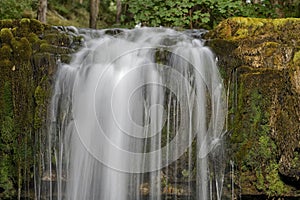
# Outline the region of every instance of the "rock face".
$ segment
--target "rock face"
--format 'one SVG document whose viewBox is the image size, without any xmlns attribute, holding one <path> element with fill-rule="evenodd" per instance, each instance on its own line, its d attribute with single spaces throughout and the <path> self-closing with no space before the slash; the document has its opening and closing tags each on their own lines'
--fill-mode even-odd
<svg viewBox="0 0 300 200">
<path fill-rule="evenodd" d="M 46 132 L 46 123 L 47 109 L 53 83 L 53 78 L 60 60 L 67 62 L 69 58 L 69 54 L 73 51 L 70 46 L 76 43 L 76 38 L 72 38 L 64 33 L 44 24 L 36 20 L 24 19 L 20 20 L 6 20 L 0 21 L 0 127 L 0 199 L 17 199 L 17 197 L 32 197 L 29 191 L 33 190 L 34 181 L 37 185 L 39 180 L 33 175 L 41 173 L 40 164 L 38 160 L 43 160 L 41 151 L 43 144 L 47 141 Z"/>
<path fill-rule="evenodd" d="M 300 74 L 300 19 L 275 19 L 231 18 L 222 22 L 213 30 L 206 35 L 207 43 L 214 51 L 218 57 L 220 68 L 225 78 L 229 91 L 229 127 L 232 131 L 229 144 L 229 155 L 234 162 L 236 167 L 235 180 L 236 186 L 243 195 L 256 195 L 261 194 L 269 196 L 300 196 Z"/>
</svg>

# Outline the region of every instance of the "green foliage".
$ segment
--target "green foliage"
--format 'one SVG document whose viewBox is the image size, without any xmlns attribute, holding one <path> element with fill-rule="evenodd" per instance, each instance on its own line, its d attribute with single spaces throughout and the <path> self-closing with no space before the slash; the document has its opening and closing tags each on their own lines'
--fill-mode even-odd
<svg viewBox="0 0 300 200">
<path fill-rule="evenodd" d="M 240 16 L 248 17 L 265 18 L 273 18 L 277 17 L 276 10 L 277 7 L 280 7 L 277 5 L 276 7 L 270 0 L 266 0 L 263 4 L 244 4 L 240 9 Z"/>
<path fill-rule="evenodd" d="M 119 26 L 128 26 L 132 27 L 136 24 L 140 22 L 144 25 L 149 26 L 159 26 L 189 28 L 212 28 L 222 20 L 226 18 L 235 16 L 271 18 L 278 17 L 300 17 L 300 4 L 296 1 L 291 1 L 287 2 L 279 1 L 279 4 L 274 3 L 274 0 L 265 0 L 255 4 L 253 3 L 248 4 L 243 0 L 156 0 L 122 0 L 122 22 Z M 38 4 L 38 0 L 1 0 L 0 13 L 0 19 L 14 19 L 23 17 L 37 10 Z M 89 12 L 90 6 L 88 1 L 81 2 L 72 0 L 48 0 L 48 6 L 49 10 L 54 10 L 65 18 L 71 21 L 82 17 L 82 10 Z M 103 27 L 113 26 L 115 22 L 116 12 L 116 5 L 115 0 L 100 0 L 99 11 L 98 26 Z M 83 26 L 87 23 L 81 22 Z"/>
<path fill-rule="evenodd" d="M 128 7 L 129 12 L 133 18 L 134 22 L 124 16 L 123 15 L 123 19 L 132 25 L 140 22 L 147 26 L 165 26 L 172 27 L 170 26 L 190 28 L 204 26 L 204 27 L 208 25 L 211 27 L 216 24 L 221 20 L 228 17 L 233 16 L 238 13 L 236 12 L 241 5 L 241 1 L 227 0 L 228 1 L 208 0 L 192 0 L 174 1 L 154 0 L 156 1 L 149 0 L 137 1 L 131 0 L 127 0 L 126 3 Z"/>
<path fill-rule="evenodd" d="M 277 15 L 275 11 L 277 7 L 273 5 L 270 1 L 266 1 L 262 4 L 247 4 L 242 0 L 185 0 L 181 1 L 177 0 L 176 1 L 154 0 L 142 0 L 138 1 L 130 0 L 126 0 L 124 8 L 128 8 L 127 13 L 124 13 L 123 18 L 124 22 L 129 24 L 132 26 L 140 22 L 144 25 L 149 26 L 165 26 L 170 27 L 199 28 L 197 27 L 212 28 L 223 19 L 235 16 L 258 17 L 276 17 Z"/>
<path fill-rule="evenodd" d="M 37 5 L 36 7 L 38 1 L 36 0 L 20 0 L 22 1 L 16 0 L 1 0 L 0 13 L 0 19 L 17 19 L 21 18 L 23 13 L 25 10 L 29 10 L 36 9 Z"/>
</svg>

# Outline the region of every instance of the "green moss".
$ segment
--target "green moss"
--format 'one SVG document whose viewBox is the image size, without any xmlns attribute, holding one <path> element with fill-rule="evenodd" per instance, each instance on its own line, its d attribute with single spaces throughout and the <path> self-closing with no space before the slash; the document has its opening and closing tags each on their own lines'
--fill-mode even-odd
<svg viewBox="0 0 300 200">
<path fill-rule="evenodd" d="M 293 59 L 293 61 L 295 65 L 299 65 L 300 67 L 300 51 L 299 51 L 295 53 Z"/>
<path fill-rule="evenodd" d="M 56 72 L 56 61 L 60 53 L 68 61 L 67 55 L 70 51 L 65 48 L 61 48 L 56 46 L 69 46 L 71 41 L 64 35 L 60 36 L 60 33 L 55 30 L 50 30 L 49 26 L 43 24 L 35 20 L 24 19 L 12 21 L 3 26 L 7 26 L 0 31 L 0 71 L 0 146 L 0 199 L 16 199 L 16 191 L 21 190 L 21 199 L 25 193 L 23 188 L 33 184 L 33 165 L 35 153 L 40 153 L 35 141 L 42 138 L 47 112 L 48 98 L 51 92 L 50 78 Z M 42 40 L 48 32 L 55 36 L 52 42 L 58 45 L 50 45 L 50 49 L 46 46 L 49 41 Z M 1 27 L 5 21 L 0 21 Z"/>
<path fill-rule="evenodd" d="M 19 29 L 16 27 L 15 27 L 11 29 L 12 32 L 14 36 L 20 35 L 19 34 Z"/>
<path fill-rule="evenodd" d="M 293 159 L 291 163 L 291 167 L 295 169 L 300 168 L 300 156 L 299 152 L 295 151 L 294 152 Z"/>
<path fill-rule="evenodd" d="M 0 20 L 0 29 L 5 28 L 9 28 L 13 27 L 13 20 L 9 19 L 4 19 L 6 20 Z"/>
<path fill-rule="evenodd" d="M 43 87 L 39 86 L 35 89 L 34 96 L 35 100 L 36 104 L 37 104 L 36 109 L 34 116 L 34 126 L 35 130 L 37 130 L 41 127 L 43 123 L 43 119 L 42 117 L 44 112 L 46 112 L 46 111 L 43 105 L 45 98 L 45 91 L 41 88 Z"/>
<path fill-rule="evenodd" d="M 1 159 L 0 160 L 0 187 L 3 191 L 0 195 L 0 199 L 8 199 L 14 196 L 16 191 L 13 184 L 13 177 L 12 173 L 13 165 L 13 160 L 10 156 L 13 148 L 12 145 L 16 139 L 16 135 L 14 129 L 13 111 L 13 105 L 12 100 L 13 102 L 11 83 L 6 80 L 3 87 L 3 95 L 1 99 L 2 104 L 0 104 L 2 108 L 0 116 L 4 116 L 2 119 L 0 129 L 0 150 L 1 148 L 0 155 Z"/>
<path fill-rule="evenodd" d="M 274 42 L 264 42 L 262 46 L 264 50 L 264 58 L 268 58 L 273 56 L 276 52 L 276 50 L 277 52 L 280 45 L 278 43 Z"/>
<path fill-rule="evenodd" d="M 4 60 L 6 59 L 10 60 L 12 57 L 12 50 L 9 45 L 4 44 L 0 49 L 0 60 Z"/>
<path fill-rule="evenodd" d="M 3 91 L 3 95 L 2 99 L 3 105 L 3 110 L 2 114 L 5 116 L 9 116 L 11 117 L 13 113 L 13 109 L 12 96 L 12 92 L 11 83 L 7 81 L 4 84 Z"/>
<path fill-rule="evenodd" d="M 53 45 L 48 44 L 46 43 L 42 43 L 40 46 L 40 51 L 43 52 L 47 52 L 55 54 L 68 54 L 72 53 L 72 50 L 69 48 L 60 47 Z"/>
<path fill-rule="evenodd" d="M 8 44 L 10 44 L 11 41 L 13 37 L 13 35 L 10 29 L 8 28 L 3 28 L 2 30 L 1 28 L 0 35 L 0 42 Z"/>
<path fill-rule="evenodd" d="M 2 68 L 8 69 L 12 69 L 13 65 L 12 61 L 8 59 L 1 60 L 0 58 L 0 67 L 2 71 L 4 69 Z"/>
<path fill-rule="evenodd" d="M 46 93 L 42 88 L 41 86 L 37 86 L 35 90 L 34 97 L 35 97 L 35 101 L 37 105 L 43 105 L 44 101 L 45 101 Z"/>
<path fill-rule="evenodd" d="M 24 18 L 20 20 L 20 30 L 19 30 L 22 34 L 23 35 L 28 35 L 30 31 L 31 32 L 32 31 L 30 26 L 31 20 L 27 18 Z"/>
<path fill-rule="evenodd" d="M 265 179 L 261 171 L 262 170 L 256 170 L 256 182 L 254 184 L 256 188 L 260 191 L 262 191 L 266 190 L 265 180 L 263 179 Z"/>
<path fill-rule="evenodd" d="M 28 61 L 30 58 L 32 54 L 32 51 L 31 46 L 27 38 L 24 37 L 19 40 L 14 39 L 11 41 L 13 49 L 14 57 L 16 60 L 20 61 L 20 60 L 24 61 Z"/>
<path fill-rule="evenodd" d="M 30 22 L 30 27 L 31 31 L 37 34 L 39 34 L 43 33 L 43 32 L 47 26 L 43 24 L 39 21 L 35 19 L 31 19 Z"/>
<path fill-rule="evenodd" d="M 33 55 L 37 53 L 40 49 L 40 44 L 42 43 L 42 39 L 41 41 L 38 36 L 34 33 L 30 33 L 28 36 L 28 40 L 30 43 L 32 49 Z"/>
<path fill-rule="evenodd" d="M 256 177 L 257 179 L 255 183 L 254 182 L 255 186 L 258 190 L 263 192 L 270 197 L 281 196 L 289 192 L 290 192 L 290 188 L 288 188 L 280 178 L 279 174 L 278 173 L 278 164 L 274 163 L 271 163 L 271 164 L 267 166 L 265 170 L 262 173 L 261 169 L 256 170 Z"/>
<path fill-rule="evenodd" d="M 3 121 L 2 123 L 1 132 L 1 139 L 2 143 L 10 145 L 8 144 L 10 144 L 14 142 L 16 138 L 15 139 L 14 128 L 14 123 L 13 119 L 9 116 L 6 116 Z M 3 148 L 2 146 L 2 150 L 7 153 L 11 153 L 9 151 L 11 147 L 8 146 L 7 148 Z"/>
<path fill-rule="evenodd" d="M 64 54 L 60 56 L 62 64 L 63 63 L 70 63 L 72 59 L 72 56 L 68 54 Z"/>
<path fill-rule="evenodd" d="M 69 35 L 63 33 L 59 34 L 53 33 L 55 34 L 47 34 L 44 39 L 45 41 L 46 39 L 47 43 L 58 46 L 69 46 L 71 44 L 71 40 Z"/>
<path fill-rule="evenodd" d="M 0 194 L 0 199 L 11 199 L 16 195 L 16 191 L 14 187 L 14 183 L 13 178 L 11 173 L 11 169 L 12 163 L 9 154 L 3 154 L 1 155 L 0 164 L 0 188 L 2 191 Z"/>
<path fill-rule="evenodd" d="M 266 194 L 270 196 L 282 196 L 282 195 L 287 193 L 290 190 L 284 183 L 280 178 L 279 174 L 278 173 L 278 164 L 274 163 L 272 163 L 267 167 L 266 172 L 267 172 L 266 175 L 265 179 L 266 181 L 266 185 L 268 186 L 266 190 Z"/>
<path fill-rule="evenodd" d="M 38 36 L 34 33 L 30 33 L 28 36 L 28 40 L 32 46 L 33 43 L 35 43 L 40 40 Z"/>
<path fill-rule="evenodd" d="M 299 41 L 300 19 L 275 19 L 231 18 L 225 20 L 204 37 L 209 40 L 206 44 L 212 48 L 219 58 L 218 64 L 223 68 L 225 81 L 230 83 L 229 88 L 229 129 L 232 129 L 230 150 L 237 167 L 238 181 L 235 183 L 241 186 L 243 194 L 263 194 L 271 196 L 291 196 L 299 194 L 299 190 L 293 191 L 286 183 L 281 180 L 281 176 L 297 187 L 298 176 L 300 163 L 293 154 L 299 147 L 299 126 L 295 126 L 299 121 L 299 92 L 297 75 L 296 71 L 300 65 Z"/>
<path fill-rule="evenodd" d="M 274 71 L 261 71 L 257 70 L 244 71 L 240 70 L 239 82 L 237 96 L 237 100 L 231 100 L 237 102 L 237 106 L 235 119 L 232 123 L 234 127 L 232 136 L 231 137 L 233 151 L 235 156 L 235 160 L 239 167 L 239 171 L 242 177 L 242 190 L 265 194 L 271 196 L 279 196 L 288 193 L 289 189 L 280 178 L 278 170 L 278 159 L 279 147 L 272 134 L 271 123 L 270 121 L 271 117 L 271 106 L 275 88 L 273 85 L 278 89 L 280 89 L 281 80 L 280 76 L 276 76 Z M 249 187 L 249 182 L 253 186 L 250 188 L 244 189 L 244 187 Z M 270 46 L 278 44 L 269 43 Z M 247 86 L 251 84 L 251 88 Z"/>
<path fill-rule="evenodd" d="M 238 29 L 238 30 L 235 34 L 237 38 L 243 38 L 248 35 L 249 31 L 248 33 L 248 29 Z"/>
<path fill-rule="evenodd" d="M 36 105 L 34 117 L 34 127 L 37 131 L 43 124 L 43 123 L 47 109 L 47 105 L 46 105 L 48 101 L 47 100 L 49 97 L 49 91 L 46 91 L 41 85 L 43 85 L 47 82 L 47 79 L 45 75 L 40 85 L 36 87 L 34 94 L 35 101 Z"/>
<path fill-rule="evenodd" d="M 274 19 L 249 18 L 239 17 L 234 17 L 225 20 L 220 23 L 208 36 L 209 38 L 213 37 L 214 38 L 219 38 L 231 40 L 236 40 L 243 39 L 249 37 L 274 34 L 278 34 L 282 36 L 288 42 L 289 36 L 296 37 L 294 38 L 300 37 L 298 33 L 300 21 L 298 18 Z"/>
</svg>

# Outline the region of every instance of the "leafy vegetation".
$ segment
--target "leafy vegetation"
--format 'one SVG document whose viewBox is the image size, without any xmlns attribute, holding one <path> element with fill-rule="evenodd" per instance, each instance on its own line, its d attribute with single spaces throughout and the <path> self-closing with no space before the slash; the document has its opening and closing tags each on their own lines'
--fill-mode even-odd
<svg viewBox="0 0 300 200">
<path fill-rule="evenodd" d="M 139 1 L 127 0 L 126 2 L 129 8 L 128 10 L 133 16 L 133 20 L 127 20 L 132 23 L 138 23 L 140 22 L 148 26 L 160 26 L 158 25 L 168 26 L 187 27 L 191 28 L 195 27 L 208 26 L 212 27 L 215 23 L 221 19 L 231 16 L 238 15 L 237 11 L 240 5 L 240 1 L 236 1 L 230 0 L 226 1 L 208 0 L 199 1 L 195 0 L 173 1 L 167 1 L 159 0 L 153 1 L 149 0 Z M 123 17 L 126 19 L 126 16 Z"/>
<path fill-rule="evenodd" d="M 295 2 L 291 2 L 290 7 L 283 7 L 283 5 L 276 5 L 274 2 L 265 0 L 264 2 L 255 4 L 240 0 L 179 0 L 175 1 L 153 0 L 143 0 L 139 1 L 127 0 L 123 3 L 128 7 L 127 13 L 123 13 L 123 19 L 125 23 L 134 24 L 141 23 L 148 26 L 174 26 L 188 28 L 197 28 L 201 27 L 208 28 L 212 28 L 222 20 L 226 18 L 235 16 L 254 17 L 259 17 L 272 18 L 279 17 L 280 15 L 297 17 L 296 8 L 299 5 Z"/>
<path fill-rule="evenodd" d="M 189 28 L 212 28 L 222 20 L 226 18 L 236 16 L 272 18 L 281 17 L 300 17 L 299 1 L 293 0 L 286 1 L 280 0 L 269 0 L 255 1 L 248 3 L 244 0 L 154 0 L 101 0 L 99 4 L 99 14 L 97 23 L 99 28 L 113 26 L 125 26 L 132 27 L 138 23 L 147 26 L 159 26 Z M 87 26 L 88 18 L 90 10 L 89 0 L 48 0 L 48 7 L 49 13 L 53 12 L 58 14 L 58 18 L 69 20 L 73 25 L 82 26 Z M 39 0 L 2 0 L 0 8 L 0 19 L 19 18 L 26 16 L 31 12 L 31 16 L 36 16 L 36 12 Z M 51 22 L 49 23 L 61 23 L 58 20 Z M 118 3 L 123 5 L 117 8 Z M 121 21 L 119 18 L 121 12 Z M 117 19 L 115 18 L 118 12 Z"/>
<path fill-rule="evenodd" d="M 23 13 L 24 15 L 26 11 L 31 11 L 37 9 L 37 6 L 38 0 L 20 0 L 22 1 L 16 0 L 1 0 L 0 5 L 0 19 L 6 19 L 10 18 L 14 19 L 15 18 L 21 18 Z"/>
</svg>

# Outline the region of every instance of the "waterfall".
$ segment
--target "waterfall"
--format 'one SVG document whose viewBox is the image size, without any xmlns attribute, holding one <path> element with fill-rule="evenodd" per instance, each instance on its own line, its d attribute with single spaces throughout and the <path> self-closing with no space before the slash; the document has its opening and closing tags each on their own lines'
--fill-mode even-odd
<svg viewBox="0 0 300 200">
<path fill-rule="evenodd" d="M 203 46 L 203 42 L 187 33 L 163 28 L 139 28 L 131 30 L 117 30 L 118 34 L 107 34 L 107 31 L 85 31 L 85 45 L 73 58 L 69 65 L 62 65 L 58 71 L 50 109 L 50 120 L 48 141 L 43 169 L 48 178 L 43 178 L 41 189 L 43 198 L 51 199 L 82 200 L 125 200 L 196 199 L 200 200 L 221 199 L 225 163 L 223 137 L 226 111 L 226 99 L 222 81 L 216 64 L 216 60 L 209 48 Z"/>
</svg>

